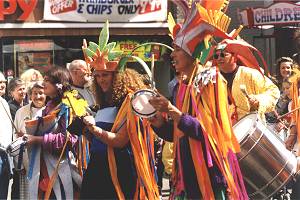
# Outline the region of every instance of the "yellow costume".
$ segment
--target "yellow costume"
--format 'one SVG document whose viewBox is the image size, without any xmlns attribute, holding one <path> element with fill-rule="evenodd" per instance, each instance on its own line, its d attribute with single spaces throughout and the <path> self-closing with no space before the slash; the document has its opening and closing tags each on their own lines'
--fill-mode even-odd
<svg viewBox="0 0 300 200">
<path fill-rule="evenodd" d="M 265 119 L 264 113 L 273 111 L 278 100 L 280 96 L 280 92 L 276 85 L 267 77 L 262 75 L 258 70 L 242 66 L 240 66 L 236 74 L 232 84 L 232 96 L 234 100 L 235 106 L 231 103 L 230 110 L 232 114 L 236 108 L 234 108 L 236 105 L 237 116 L 238 114 L 238 120 L 250 112 L 250 108 L 248 100 L 246 96 L 242 92 L 239 85 L 245 85 L 247 91 L 249 95 L 255 95 L 259 103 L 258 113 L 261 119 Z"/>
</svg>

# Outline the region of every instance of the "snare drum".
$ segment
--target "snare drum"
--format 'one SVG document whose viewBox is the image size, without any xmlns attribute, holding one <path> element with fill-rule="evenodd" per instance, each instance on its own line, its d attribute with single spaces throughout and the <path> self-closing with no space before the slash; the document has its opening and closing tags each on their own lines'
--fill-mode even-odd
<svg viewBox="0 0 300 200">
<path fill-rule="evenodd" d="M 285 145 L 282 140 L 273 133 L 271 128 L 267 127 L 258 117 L 257 113 L 252 113 L 242 118 L 233 128 L 235 134 L 240 144 L 241 150 L 237 155 L 247 190 L 250 199 L 268 199 L 276 193 L 292 179 L 295 177 L 297 169 L 297 161 L 296 156 L 285 148 Z"/>
<path fill-rule="evenodd" d="M 22 136 L 24 137 L 20 137 L 14 141 L 9 145 L 8 146 L 6 150 L 9 155 L 13 157 L 19 156 L 20 152 L 20 151 L 24 151 L 24 148 L 27 142 L 27 137 L 26 137 Z"/>
<path fill-rule="evenodd" d="M 131 99 L 131 107 L 134 113 L 139 116 L 144 118 L 148 118 L 153 116 L 156 114 L 156 110 L 153 107 L 149 102 L 149 99 L 157 95 L 156 94 L 154 91 L 148 90 L 140 90 L 136 92 L 135 92 Z"/>
</svg>

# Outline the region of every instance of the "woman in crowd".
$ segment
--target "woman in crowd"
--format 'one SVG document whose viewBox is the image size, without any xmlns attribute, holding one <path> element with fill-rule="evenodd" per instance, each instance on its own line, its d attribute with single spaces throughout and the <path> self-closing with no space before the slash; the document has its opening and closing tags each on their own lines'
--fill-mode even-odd
<svg viewBox="0 0 300 200">
<path fill-rule="evenodd" d="M 17 78 L 13 78 L 8 84 L 7 89 L 9 98 L 11 99 L 8 102 L 12 119 L 14 121 L 17 110 L 22 107 L 25 103 L 24 101 L 26 96 L 26 91 L 25 84 L 22 80 Z M 14 199 L 18 199 L 20 198 L 18 194 L 20 189 L 19 186 L 19 173 L 14 170 L 12 189 L 12 198 Z"/>
<path fill-rule="evenodd" d="M 42 83 L 43 82 L 36 82 L 28 86 L 28 88 L 27 92 L 30 99 L 31 103 L 20 108 L 16 113 L 14 123 L 17 129 L 17 131 L 14 136 L 15 138 L 22 137 L 26 132 L 25 125 L 25 121 L 35 119 L 42 116 L 42 110 L 44 109 L 46 97 L 44 93 L 44 87 Z M 20 177 L 19 182 L 20 180 L 20 184 L 19 199 L 27 199 L 29 198 L 28 187 L 28 183 L 26 177 L 26 173 L 28 170 L 28 156 L 26 151 L 22 154 L 24 159 L 18 160 L 17 156 L 15 162 L 16 166 L 20 166 L 21 163 L 18 163 L 23 161 L 22 168 L 22 169 L 16 173 L 19 173 Z"/>
<path fill-rule="evenodd" d="M 68 158 L 69 153 L 68 152 L 74 150 L 77 140 L 77 136 L 70 134 L 66 131 L 70 121 L 70 109 L 63 101 L 63 97 L 64 93 L 70 90 L 71 78 L 67 69 L 59 67 L 55 67 L 50 69 L 45 75 L 43 83 L 44 89 L 44 94 L 51 99 L 50 100 L 43 111 L 43 124 L 39 124 L 39 120 L 30 121 L 26 123 L 26 130 L 27 146 L 29 153 L 29 165 L 27 174 L 29 185 L 29 199 L 48 199 L 49 197 L 52 199 L 74 199 L 74 188 L 76 187 L 72 180 L 73 170 Z M 60 155 L 62 159 L 58 159 Z M 64 153 L 66 147 L 67 151 Z"/>
<path fill-rule="evenodd" d="M 14 120 L 17 110 L 24 105 L 24 101 L 26 94 L 26 90 L 24 81 L 20 80 L 22 79 L 15 78 L 11 80 L 10 80 L 7 87 L 9 98 L 10 96 L 10 100 L 8 102 L 10 108 L 11 116 L 12 114 L 12 119 Z"/>
<path fill-rule="evenodd" d="M 280 58 L 276 60 L 276 79 L 275 81 L 280 90 L 282 91 L 282 84 L 284 80 L 290 77 L 293 73 L 293 60 L 289 57 L 280 57 Z"/>
</svg>

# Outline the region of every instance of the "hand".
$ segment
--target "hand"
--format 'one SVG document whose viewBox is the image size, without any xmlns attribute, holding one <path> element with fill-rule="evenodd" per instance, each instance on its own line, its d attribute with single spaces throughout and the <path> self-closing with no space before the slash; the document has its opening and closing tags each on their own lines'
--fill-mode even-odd
<svg viewBox="0 0 300 200">
<path fill-rule="evenodd" d="M 26 137 L 27 142 L 25 143 L 30 146 L 36 144 L 41 144 L 43 142 L 43 138 L 42 136 L 38 136 L 28 135 L 26 134 L 22 137 Z"/>
<path fill-rule="evenodd" d="M 156 111 L 168 113 L 170 110 L 170 108 L 172 105 L 170 101 L 168 99 L 161 95 L 153 97 L 149 100 L 149 102 L 150 104 L 154 107 Z"/>
<path fill-rule="evenodd" d="M 24 133 L 21 131 L 17 131 L 15 134 L 18 136 L 16 137 L 20 137 L 24 136 Z"/>
<path fill-rule="evenodd" d="M 286 148 L 290 151 L 292 150 L 297 140 L 297 135 L 295 134 L 290 134 L 285 142 L 285 144 Z"/>
<path fill-rule="evenodd" d="M 163 125 L 165 121 L 163 116 L 162 113 L 158 112 L 157 111 L 156 115 L 150 118 L 149 117 L 149 121 L 154 127 L 159 128 Z"/>
<path fill-rule="evenodd" d="M 95 124 L 95 120 L 93 116 L 86 116 L 83 118 L 83 122 L 89 127 L 90 126 L 95 126 L 96 122 Z"/>
<path fill-rule="evenodd" d="M 275 129 L 278 133 L 279 132 L 286 127 L 285 124 L 281 123 L 283 122 L 279 122 L 275 125 Z"/>
<path fill-rule="evenodd" d="M 257 111 L 259 107 L 259 102 L 255 97 L 254 95 L 249 95 L 248 98 L 249 103 L 250 107 L 250 111 Z"/>
</svg>

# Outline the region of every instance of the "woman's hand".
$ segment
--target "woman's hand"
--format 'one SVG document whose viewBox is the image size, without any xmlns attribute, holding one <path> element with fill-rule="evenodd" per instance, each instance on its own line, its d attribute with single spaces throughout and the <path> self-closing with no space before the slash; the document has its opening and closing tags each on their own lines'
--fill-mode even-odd
<svg viewBox="0 0 300 200">
<path fill-rule="evenodd" d="M 36 144 L 42 144 L 43 140 L 43 137 L 41 136 L 36 136 L 24 134 L 26 135 L 23 136 L 25 141 L 26 140 L 27 140 L 26 144 L 30 146 Z"/>
<path fill-rule="evenodd" d="M 83 118 L 83 122 L 88 126 L 88 128 L 91 126 L 95 126 L 96 122 L 95 124 L 95 120 L 93 116 L 86 116 Z"/>
</svg>

